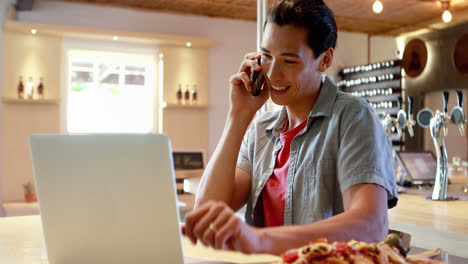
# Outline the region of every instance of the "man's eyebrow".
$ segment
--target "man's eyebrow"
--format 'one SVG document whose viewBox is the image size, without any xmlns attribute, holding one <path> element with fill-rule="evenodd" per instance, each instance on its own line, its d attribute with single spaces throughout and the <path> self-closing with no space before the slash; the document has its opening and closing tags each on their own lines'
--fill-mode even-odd
<svg viewBox="0 0 468 264">
<path fill-rule="evenodd" d="M 287 52 L 286 53 L 282 53 L 279 55 L 283 56 L 287 56 L 292 57 L 299 58 L 301 57 L 297 54 L 295 53 L 291 53 Z M 270 51 L 263 47 L 261 47 L 261 50 L 268 53 L 272 53 Z"/>
<path fill-rule="evenodd" d="M 300 58 L 298 54 L 294 53 L 282 53 L 279 55 L 283 56 L 287 56 L 291 57 Z"/>
</svg>

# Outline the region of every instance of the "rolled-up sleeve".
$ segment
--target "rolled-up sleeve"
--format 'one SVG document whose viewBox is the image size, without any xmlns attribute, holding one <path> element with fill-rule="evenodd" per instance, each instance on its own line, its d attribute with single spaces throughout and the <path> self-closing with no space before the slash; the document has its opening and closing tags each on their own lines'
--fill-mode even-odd
<svg viewBox="0 0 468 264">
<path fill-rule="evenodd" d="M 340 188 L 342 193 L 350 187 L 357 184 L 366 183 L 373 183 L 381 186 L 386 189 L 388 200 L 388 207 L 390 208 L 396 205 L 398 198 L 391 145 L 383 127 L 374 111 L 365 103 L 361 103 L 361 107 L 357 108 L 349 109 L 343 113 L 342 120 L 343 125 L 340 134 L 340 146 L 338 156 L 338 179 Z"/>
<path fill-rule="evenodd" d="M 249 138 L 251 134 L 252 126 L 253 125 L 251 125 L 245 134 L 242 142 L 238 156 L 237 162 L 236 166 L 242 169 L 251 175 L 252 175 L 252 165 L 249 156 Z"/>
</svg>

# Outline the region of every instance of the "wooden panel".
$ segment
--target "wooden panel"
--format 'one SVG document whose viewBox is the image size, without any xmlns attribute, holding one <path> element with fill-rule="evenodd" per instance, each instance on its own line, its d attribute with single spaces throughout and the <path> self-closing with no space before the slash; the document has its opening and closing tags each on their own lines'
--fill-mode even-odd
<svg viewBox="0 0 468 264">
<path fill-rule="evenodd" d="M 443 11 L 439 2 L 434 0 L 402 0 L 382 1 L 384 6 L 383 12 L 379 14 L 375 14 L 372 10 L 372 5 L 375 0 L 325 0 L 325 2 L 331 9 L 334 13 L 336 17 L 338 28 L 343 31 L 359 32 L 371 34 L 401 34 L 430 26 L 430 24 L 441 22 L 441 15 Z M 256 10 L 257 0 L 157 0 L 138 0 L 134 1 L 130 0 L 61 0 L 64 1 L 122 7 L 172 13 L 186 14 L 256 21 Z M 458 0 L 452 0 L 450 9 L 454 16 L 454 23 L 460 23 L 468 21 L 468 16 L 464 15 L 468 12 L 468 1 Z M 268 0 L 270 5 L 276 0 Z"/>
</svg>

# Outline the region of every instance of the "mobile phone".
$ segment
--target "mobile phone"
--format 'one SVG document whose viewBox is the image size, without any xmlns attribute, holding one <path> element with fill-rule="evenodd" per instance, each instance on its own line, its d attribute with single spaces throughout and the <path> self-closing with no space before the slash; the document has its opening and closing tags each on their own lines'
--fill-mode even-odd
<svg viewBox="0 0 468 264">
<path fill-rule="evenodd" d="M 252 94 L 253 96 L 257 96 L 260 94 L 261 90 L 262 87 L 265 81 L 265 77 L 262 70 L 258 71 L 252 71 L 252 73 L 250 77 L 251 78 L 252 86 Z M 257 61 L 260 66 L 261 62 L 260 57 Z"/>
</svg>

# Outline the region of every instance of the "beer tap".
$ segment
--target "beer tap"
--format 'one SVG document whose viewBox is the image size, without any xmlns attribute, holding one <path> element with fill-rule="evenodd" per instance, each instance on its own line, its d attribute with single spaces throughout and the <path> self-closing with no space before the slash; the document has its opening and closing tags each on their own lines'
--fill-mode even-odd
<svg viewBox="0 0 468 264">
<path fill-rule="evenodd" d="M 463 136 L 465 135 L 464 130 L 464 123 L 466 123 L 465 116 L 463 110 L 463 95 L 462 91 L 458 90 L 457 91 L 458 106 L 456 106 L 452 109 L 451 114 L 451 120 L 453 124 L 458 126 L 460 134 Z"/>
<path fill-rule="evenodd" d="M 408 130 L 410 137 L 414 137 L 414 133 L 413 128 L 416 124 L 416 122 L 413 117 L 413 98 L 412 96 L 408 96 L 408 119 L 406 123 L 406 126 Z"/>
<path fill-rule="evenodd" d="M 416 124 L 413 118 L 413 98 L 410 96 L 408 96 L 408 114 L 403 110 L 402 97 L 398 96 L 398 106 L 399 112 L 398 110 L 395 126 L 400 137 L 401 137 L 405 128 L 407 128 L 410 137 L 413 137 L 414 135 L 412 127 Z M 405 181 L 406 175 L 403 171 L 404 170 L 399 159 L 396 158 L 396 154 L 394 149 L 393 153 L 395 161 L 398 166 L 396 172 L 396 176 L 397 182 L 401 185 L 405 185 Z"/>
<path fill-rule="evenodd" d="M 402 108 L 402 99 L 399 95 L 398 100 L 398 105 L 400 110 L 398 111 L 397 118 L 397 132 L 398 130 L 400 136 L 402 136 L 403 131 L 406 127 L 411 138 L 414 136 L 413 127 L 416 123 L 413 118 L 413 98 L 410 96 L 408 96 L 408 116 Z"/>
<path fill-rule="evenodd" d="M 408 116 L 402 108 L 403 104 L 402 103 L 402 97 L 398 95 L 397 99 L 398 111 L 396 118 L 387 113 L 380 113 L 379 116 L 381 120 L 382 124 L 386 131 L 391 143 L 391 137 L 392 129 L 395 128 L 400 138 L 403 134 L 403 130 L 408 127 L 408 131 L 411 137 L 413 137 L 413 131 L 412 126 L 414 126 L 415 122 L 413 119 L 413 101 L 412 96 L 408 98 L 409 107 L 408 105 Z"/>
<path fill-rule="evenodd" d="M 403 132 L 402 131 L 406 122 L 406 113 L 403 111 L 402 106 L 402 97 L 400 96 L 397 97 L 397 102 L 398 108 L 397 117 L 394 121 L 394 125 L 396 129 L 399 136 L 400 137 L 402 137 Z"/>
<path fill-rule="evenodd" d="M 430 123 L 430 130 L 434 145 L 436 150 L 437 160 L 437 173 L 433 191 L 432 196 L 432 200 L 447 200 L 447 193 L 448 177 L 447 172 L 448 164 L 447 153 L 445 143 L 445 137 L 448 135 L 447 126 L 450 120 L 450 116 L 448 114 L 448 102 L 449 96 L 448 92 L 444 91 L 443 94 L 444 103 L 443 106 L 443 112 L 436 110 L 435 116 L 431 118 Z M 441 135 L 441 128 L 443 131 L 443 135 Z"/>
<path fill-rule="evenodd" d="M 388 139 L 389 137 L 390 142 L 392 142 L 391 138 L 392 128 L 398 123 L 395 117 L 394 119 L 389 113 L 382 113 L 378 116 L 380 116 L 382 125 L 387 133 Z"/>
<path fill-rule="evenodd" d="M 443 93 L 443 112 L 436 110 L 434 116 L 431 110 L 426 108 L 421 110 L 418 114 L 417 121 L 420 126 L 424 128 L 430 128 L 430 132 L 432 137 L 437 157 L 437 167 L 436 178 L 432 195 L 429 199 L 436 200 L 451 200 L 455 199 L 447 196 L 448 175 L 447 172 L 448 164 L 447 153 L 445 143 L 445 138 L 448 133 L 448 125 L 450 122 L 459 126 L 460 133 L 464 135 L 463 124 L 465 123 L 463 110 L 462 107 L 462 92 L 457 90 L 458 100 L 458 106 L 454 107 L 450 116 L 448 113 L 448 107 L 449 93 L 445 90 Z M 441 135 L 441 129 L 443 132 Z"/>
</svg>

